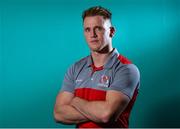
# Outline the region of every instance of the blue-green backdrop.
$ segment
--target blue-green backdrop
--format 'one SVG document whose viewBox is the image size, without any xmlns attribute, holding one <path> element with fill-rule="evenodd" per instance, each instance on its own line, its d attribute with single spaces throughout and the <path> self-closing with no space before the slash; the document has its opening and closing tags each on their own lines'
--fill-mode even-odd
<svg viewBox="0 0 180 129">
<path fill-rule="evenodd" d="M 140 92 L 132 112 L 130 119 L 130 127 L 180 127 L 180 35 L 180 0 L 0 0 L 0 127 L 75 127 L 55 123 L 53 116 L 53 108 L 56 96 L 61 86 L 64 74 L 67 69 L 72 63 L 89 54 L 89 50 L 83 37 L 81 13 L 86 8 L 96 5 L 100 5 L 108 8 L 112 11 L 113 15 L 112 19 L 113 23 L 116 28 L 116 33 L 113 41 L 114 47 L 117 47 L 120 53 L 124 55 L 134 62 L 139 67 L 141 74 L 141 85 Z"/>
</svg>

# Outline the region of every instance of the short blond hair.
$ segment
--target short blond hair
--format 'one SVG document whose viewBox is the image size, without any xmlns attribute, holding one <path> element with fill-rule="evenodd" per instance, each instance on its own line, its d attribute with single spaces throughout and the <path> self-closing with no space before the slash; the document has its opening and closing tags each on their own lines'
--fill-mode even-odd
<svg viewBox="0 0 180 129">
<path fill-rule="evenodd" d="M 95 6 L 93 7 L 92 7 L 84 11 L 83 10 L 82 16 L 83 22 L 85 18 L 85 17 L 90 16 L 103 16 L 104 19 L 110 19 L 111 21 L 111 16 L 112 16 L 111 12 L 107 9 L 103 7 L 99 6 Z"/>
</svg>

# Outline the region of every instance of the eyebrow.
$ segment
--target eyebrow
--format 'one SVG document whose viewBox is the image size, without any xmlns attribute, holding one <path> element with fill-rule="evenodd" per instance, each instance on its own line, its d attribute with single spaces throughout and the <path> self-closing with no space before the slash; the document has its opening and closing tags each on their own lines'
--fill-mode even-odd
<svg viewBox="0 0 180 129">
<path fill-rule="evenodd" d="M 98 27 L 103 28 L 103 26 L 102 26 L 95 26 L 92 28 L 100 28 Z M 89 27 L 84 27 L 84 29 L 91 28 Z"/>
<path fill-rule="evenodd" d="M 84 30 L 90 29 L 90 27 L 84 27 Z"/>
<path fill-rule="evenodd" d="M 103 28 L 103 26 L 96 26 L 93 28 Z"/>
</svg>

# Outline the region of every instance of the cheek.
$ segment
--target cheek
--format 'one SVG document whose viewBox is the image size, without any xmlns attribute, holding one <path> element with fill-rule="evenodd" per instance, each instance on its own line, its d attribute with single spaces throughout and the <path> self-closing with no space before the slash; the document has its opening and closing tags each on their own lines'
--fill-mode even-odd
<svg viewBox="0 0 180 129">
<path fill-rule="evenodd" d="M 85 39 L 88 44 L 90 41 L 90 37 L 86 35 L 85 34 Z"/>
<path fill-rule="evenodd" d="M 88 35 L 86 34 L 84 34 L 85 39 L 88 40 Z"/>
<path fill-rule="evenodd" d="M 99 37 L 101 41 L 104 41 L 106 39 L 106 35 L 105 34 L 101 34 Z"/>
<path fill-rule="evenodd" d="M 88 42 L 90 39 L 90 38 L 87 34 L 86 37 L 85 37 Z"/>
<path fill-rule="evenodd" d="M 110 34 L 107 30 L 104 35 L 107 37 L 109 37 Z"/>
<path fill-rule="evenodd" d="M 110 34 L 108 32 L 104 34 L 104 40 L 107 40 L 109 38 Z"/>
</svg>

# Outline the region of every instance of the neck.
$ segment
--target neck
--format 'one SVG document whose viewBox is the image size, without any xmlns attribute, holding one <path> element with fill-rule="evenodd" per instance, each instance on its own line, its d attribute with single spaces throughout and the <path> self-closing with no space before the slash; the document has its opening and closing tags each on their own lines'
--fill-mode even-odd
<svg viewBox="0 0 180 129">
<path fill-rule="evenodd" d="M 106 62 L 109 56 L 113 50 L 113 48 L 111 47 L 105 47 L 105 48 L 100 51 L 101 52 L 91 51 L 91 53 L 94 65 L 97 67 L 103 66 Z"/>
</svg>

